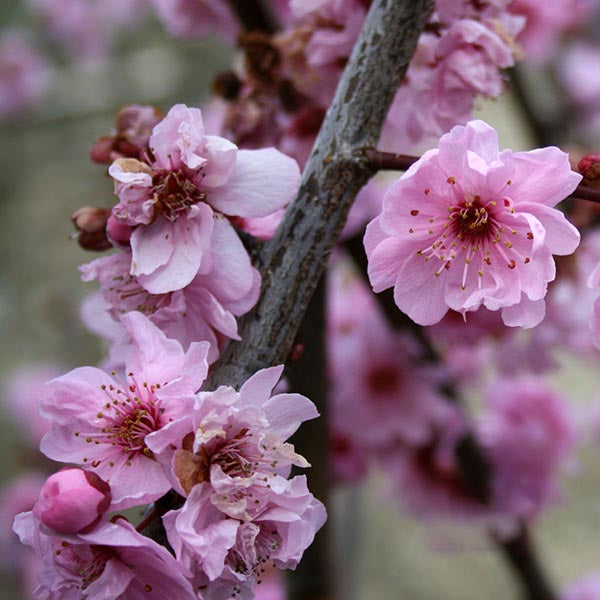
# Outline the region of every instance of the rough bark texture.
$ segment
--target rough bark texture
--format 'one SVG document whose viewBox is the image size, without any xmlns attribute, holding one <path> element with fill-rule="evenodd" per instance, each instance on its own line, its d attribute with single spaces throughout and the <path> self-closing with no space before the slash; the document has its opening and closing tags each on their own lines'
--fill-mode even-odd
<svg viewBox="0 0 600 600">
<path fill-rule="evenodd" d="M 388 110 L 413 54 L 419 36 L 433 7 L 433 0 L 374 0 L 359 38 L 347 65 L 332 104 L 328 111 L 303 176 L 298 196 L 290 206 L 274 238 L 266 244 L 261 255 L 261 273 L 263 280 L 261 298 L 253 311 L 240 320 L 239 331 L 242 341 L 229 343 L 211 374 L 206 389 L 222 384 L 237 386 L 260 368 L 284 362 L 288 355 L 301 321 L 317 283 L 324 270 L 327 258 L 339 236 L 355 196 L 374 172 L 362 149 L 376 146 Z"/>
</svg>

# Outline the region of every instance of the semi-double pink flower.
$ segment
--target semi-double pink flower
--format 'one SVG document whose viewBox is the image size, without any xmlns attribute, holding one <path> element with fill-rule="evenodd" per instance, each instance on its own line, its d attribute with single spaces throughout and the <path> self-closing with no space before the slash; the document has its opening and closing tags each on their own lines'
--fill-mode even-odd
<svg viewBox="0 0 600 600">
<path fill-rule="evenodd" d="M 425 326 L 437 323 L 450 308 L 464 314 L 484 306 L 491 310 L 501 310 L 504 323 L 511 326 L 534 327 L 544 318 L 546 285 L 556 277 L 553 254 L 564 255 L 572 253 L 579 244 L 579 233 L 554 206 L 573 192 L 582 177 L 571 170 L 567 155 L 554 146 L 526 152 L 499 151 L 496 130 L 481 121 L 473 121 L 464 126 L 458 126 L 440 139 L 439 148 L 426 152 L 386 193 L 381 214 L 367 226 L 365 245 L 369 260 L 369 277 L 375 293 L 393 286 L 396 305 L 418 323 Z"/>
<path fill-rule="evenodd" d="M 156 125 L 150 138 L 147 162 L 131 159 L 119 159 L 111 165 L 109 172 L 116 182 L 116 191 L 120 201 L 113 209 L 112 217 L 121 224 L 134 227 L 130 240 L 132 252 L 131 274 L 150 292 L 156 294 L 178 290 L 189 284 L 197 274 L 206 274 L 211 271 L 215 253 L 224 254 L 232 259 L 247 260 L 247 255 L 241 246 L 211 244 L 215 221 L 222 221 L 221 226 L 231 228 L 227 217 L 264 217 L 287 205 L 292 199 L 298 188 L 300 173 L 296 162 L 273 148 L 257 150 L 239 150 L 234 144 L 223 138 L 206 134 L 200 110 L 180 104 L 174 106 L 160 123 Z"/>
</svg>

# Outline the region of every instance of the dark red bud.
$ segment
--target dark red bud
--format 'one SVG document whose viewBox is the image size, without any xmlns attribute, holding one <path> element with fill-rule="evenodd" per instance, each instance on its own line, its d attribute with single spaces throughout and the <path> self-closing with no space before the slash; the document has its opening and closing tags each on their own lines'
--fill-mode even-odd
<svg viewBox="0 0 600 600">
<path fill-rule="evenodd" d="M 600 154 L 588 154 L 582 158 L 578 164 L 578 169 L 586 181 L 600 181 Z"/>
</svg>

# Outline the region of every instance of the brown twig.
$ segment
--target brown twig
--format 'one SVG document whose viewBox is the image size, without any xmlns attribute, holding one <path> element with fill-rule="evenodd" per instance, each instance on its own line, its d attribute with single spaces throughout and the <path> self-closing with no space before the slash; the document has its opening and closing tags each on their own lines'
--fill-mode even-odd
<svg viewBox="0 0 600 600">
<path fill-rule="evenodd" d="M 529 600 L 556 600 L 557 596 L 553 590 L 534 550 L 528 530 L 525 525 L 521 524 L 517 533 L 507 540 L 492 536 L 501 553 L 515 573 L 517 579 L 521 582 L 525 596 Z"/>
</svg>

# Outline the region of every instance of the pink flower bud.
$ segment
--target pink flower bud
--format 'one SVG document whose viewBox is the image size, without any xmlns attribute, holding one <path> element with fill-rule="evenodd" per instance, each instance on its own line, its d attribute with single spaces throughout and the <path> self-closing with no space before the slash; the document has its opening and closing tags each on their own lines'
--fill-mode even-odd
<svg viewBox="0 0 600 600">
<path fill-rule="evenodd" d="M 117 220 L 111 215 L 108 219 L 106 231 L 109 238 L 112 242 L 121 246 L 128 246 L 133 228 L 133 227 L 122 223 Z"/>
<path fill-rule="evenodd" d="M 587 181 L 600 181 L 600 154 L 588 154 L 582 158 L 578 164 L 578 169 L 579 171 Z"/>
<path fill-rule="evenodd" d="M 46 481 L 41 490 L 39 498 L 33 508 L 34 516 L 48 527 L 59 533 L 70 534 L 86 532 L 92 529 L 99 521 L 110 505 L 112 497 L 110 487 L 107 483 L 95 474 L 78 468 L 65 468 L 49 477 Z"/>
</svg>

